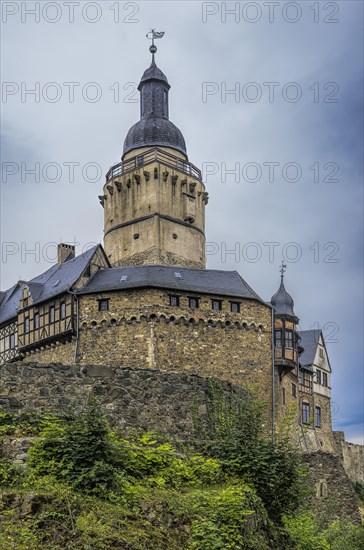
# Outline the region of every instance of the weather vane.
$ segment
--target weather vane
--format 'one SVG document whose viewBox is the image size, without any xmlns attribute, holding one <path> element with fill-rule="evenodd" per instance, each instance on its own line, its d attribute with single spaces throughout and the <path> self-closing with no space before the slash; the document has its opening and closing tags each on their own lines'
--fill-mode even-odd
<svg viewBox="0 0 364 550">
<path fill-rule="evenodd" d="M 152 54 L 152 62 L 154 62 L 154 55 L 157 51 L 157 47 L 155 46 L 154 41 L 156 39 L 160 39 L 164 36 L 165 32 L 159 32 L 154 29 L 151 29 L 149 33 L 145 34 L 147 38 L 152 41 L 152 43 L 149 49 L 149 50 Z"/>
<path fill-rule="evenodd" d="M 285 265 L 282 259 L 282 263 L 280 269 L 281 277 L 283 278 L 285 272 L 287 268 L 287 267 L 286 263 Z"/>
</svg>

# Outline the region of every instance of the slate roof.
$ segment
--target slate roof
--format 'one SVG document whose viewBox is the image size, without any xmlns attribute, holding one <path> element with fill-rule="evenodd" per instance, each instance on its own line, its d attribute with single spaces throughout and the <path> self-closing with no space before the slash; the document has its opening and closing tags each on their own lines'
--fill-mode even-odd
<svg viewBox="0 0 364 550">
<path fill-rule="evenodd" d="M 322 333 L 321 329 L 314 329 L 312 330 L 299 331 L 298 333 L 301 338 L 300 344 L 304 348 L 304 352 L 300 356 L 300 361 L 304 366 L 313 365 L 320 337 Z"/>
<path fill-rule="evenodd" d="M 94 274 L 86 285 L 76 293 L 82 294 L 116 290 L 151 287 L 179 291 L 183 291 L 234 297 L 244 299 L 254 299 L 267 305 L 236 271 L 207 270 L 184 268 L 173 266 L 166 266 L 151 265 L 145 266 L 116 267 L 102 270 Z"/>
<path fill-rule="evenodd" d="M 93 256 L 96 250 L 100 245 L 96 245 L 84 253 L 72 259 L 66 261 L 59 266 L 56 264 L 46 271 L 26 283 L 32 296 L 33 303 L 39 303 L 54 297 L 71 289 L 73 285 L 82 274 Z M 3 293 L 4 295 L 0 305 L 0 324 L 9 321 L 17 316 L 17 310 L 22 294 L 22 285 L 18 283 Z"/>
<path fill-rule="evenodd" d="M 280 286 L 277 292 L 273 295 L 271 299 L 271 303 L 275 309 L 276 314 L 289 316 L 299 321 L 294 311 L 294 303 L 293 299 L 290 294 L 286 291 L 283 280 L 282 276 Z"/>
</svg>

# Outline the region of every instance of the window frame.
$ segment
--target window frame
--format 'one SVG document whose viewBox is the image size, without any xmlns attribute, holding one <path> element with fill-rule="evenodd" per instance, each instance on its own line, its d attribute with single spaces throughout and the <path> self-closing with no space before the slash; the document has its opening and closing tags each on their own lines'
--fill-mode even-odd
<svg viewBox="0 0 364 550">
<path fill-rule="evenodd" d="M 302 405 L 302 423 L 305 424 L 310 424 L 310 403 L 308 402 L 304 402 L 303 400 Z"/>
<path fill-rule="evenodd" d="M 55 307 L 54 305 L 50 305 L 48 311 L 48 323 L 51 324 L 55 323 Z"/>
<path fill-rule="evenodd" d="M 275 346 L 278 348 L 282 348 L 282 335 L 283 337 L 282 331 L 283 333 L 282 329 L 276 329 L 274 333 L 275 341 Z M 279 334 L 279 339 L 278 336 L 278 332 Z M 279 341 L 279 346 L 278 344 Z"/>
<path fill-rule="evenodd" d="M 315 428 L 321 428 L 322 426 L 322 411 L 320 406 L 315 406 Z"/>
<path fill-rule="evenodd" d="M 241 303 L 241 302 L 234 301 L 230 301 L 230 311 L 233 313 L 240 313 Z M 237 308 L 235 312 L 234 309 L 235 306 Z"/>
<path fill-rule="evenodd" d="M 292 382 L 292 397 L 296 398 L 297 396 L 297 386 L 296 384 Z"/>
<path fill-rule="evenodd" d="M 34 312 L 33 322 L 34 330 L 38 330 L 40 327 L 40 316 L 38 311 Z"/>
<path fill-rule="evenodd" d="M 98 311 L 100 312 L 109 311 L 109 298 L 102 298 L 98 299 Z M 106 307 L 102 307 L 102 304 L 106 304 Z"/>
<path fill-rule="evenodd" d="M 322 384 L 324 387 L 328 387 L 328 374 L 326 372 L 322 371 Z"/>
<path fill-rule="evenodd" d="M 15 337 L 15 333 L 11 333 L 9 336 L 9 348 L 10 350 L 14 350 L 16 348 Z"/>
<path fill-rule="evenodd" d="M 24 318 L 23 326 L 24 334 L 28 334 L 30 331 L 30 317 L 28 316 Z"/>
<path fill-rule="evenodd" d="M 64 301 L 63 300 L 60 304 L 60 320 L 65 320 L 66 318 L 66 302 Z"/>
<path fill-rule="evenodd" d="M 222 300 L 216 299 L 211 299 L 211 306 L 213 311 L 222 311 Z M 218 306 L 219 307 L 214 307 L 214 304 L 217 304 Z"/>
<path fill-rule="evenodd" d="M 316 369 L 316 383 L 320 385 L 322 385 L 322 371 L 320 369 Z"/>
<path fill-rule="evenodd" d="M 180 305 L 180 297 L 179 295 L 171 294 L 169 296 L 169 305 L 172 307 L 179 307 Z M 175 300 L 175 303 L 172 302 Z"/>
<path fill-rule="evenodd" d="M 188 296 L 188 304 L 190 309 L 199 309 L 199 305 L 200 297 L 198 297 Z M 192 300 L 193 301 L 197 304 L 195 306 L 191 305 Z"/>
<path fill-rule="evenodd" d="M 292 330 L 286 329 L 285 332 L 284 336 L 284 340 L 285 348 L 288 349 L 294 349 L 294 335 Z M 291 344 L 291 345 L 288 344 L 292 343 Z"/>
</svg>

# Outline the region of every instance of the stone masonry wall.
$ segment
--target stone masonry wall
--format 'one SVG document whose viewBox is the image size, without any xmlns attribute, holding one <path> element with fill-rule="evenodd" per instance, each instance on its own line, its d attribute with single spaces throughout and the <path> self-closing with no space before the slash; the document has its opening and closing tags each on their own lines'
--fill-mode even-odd
<svg viewBox="0 0 364 550">
<path fill-rule="evenodd" d="M 344 466 L 346 472 L 351 481 L 364 483 L 364 445 L 355 444 L 345 441 L 345 436 L 344 432 L 338 431 L 333 432 L 336 451 Z"/>
<path fill-rule="evenodd" d="M 189 437 L 194 431 L 194 415 L 198 415 L 202 422 L 206 419 L 207 379 L 186 373 L 164 372 L 154 369 L 139 369 L 92 365 L 85 366 L 45 365 L 13 363 L 0 367 L 0 410 L 6 411 L 23 412 L 33 410 L 42 410 L 65 411 L 70 406 L 72 410 L 83 409 L 91 395 L 98 396 L 101 406 L 110 416 L 112 423 L 122 429 L 139 428 L 146 430 L 154 430 L 183 438 Z M 248 398 L 248 392 L 242 388 L 237 388 L 226 382 L 222 382 L 223 395 L 229 395 L 233 391 L 238 393 L 243 399 Z"/>
<path fill-rule="evenodd" d="M 331 453 L 326 453 L 322 451 L 311 453 L 304 454 L 305 462 L 308 467 L 309 474 L 308 479 L 308 484 L 314 489 L 314 493 L 311 499 L 313 505 L 318 515 L 325 517 L 330 521 L 337 519 L 345 519 L 357 523 L 361 523 L 361 517 L 359 511 L 357 498 L 353 486 L 346 473 L 342 463 L 339 457 Z"/>
</svg>

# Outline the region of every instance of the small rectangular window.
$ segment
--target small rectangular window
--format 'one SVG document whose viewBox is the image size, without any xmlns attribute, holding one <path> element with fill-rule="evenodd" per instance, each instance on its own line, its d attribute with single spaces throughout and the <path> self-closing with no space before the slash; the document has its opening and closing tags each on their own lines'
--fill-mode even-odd
<svg viewBox="0 0 364 550">
<path fill-rule="evenodd" d="M 315 408 L 315 427 L 320 428 L 321 428 L 321 408 L 317 406 Z"/>
<path fill-rule="evenodd" d="M 240 313 L 240 303 L 238 302 L 231 302 L 231 312 L 238 313 Z"/>
<path fill-rule="evenodd" d="M 138 155 L 136 158 L 136 167 L 140 167 L 143 166 L 143 155 Z"/>
<path fill-rule="evenodd" d="M 308 424 L 310 421 L 310 404 L 306 402 L 303 402 L 302 405 L 302 421 L 304 424 Z"/>
<path fill-rule="evenodd" d="M 322 381 L 323 386 L 328 387 L 328 376 L 326 372 L 323 372 L 322 375 L 323 383 Z"/>
<path fill-rule="evenodd" d="M 215 310 L 222 310 L 222 301 L 220 300 L 212 300 L 212 309 Z"/>
<path fill-rule="evenodd" d="M 34 314 L 34 329 L 39 329 L 39 314 L 40 313 L 36 312 Z"/>
<path fill-rule="evenodd" d="M 199 308 L 199 298 L 194 297 L 190 297 L 188 298 L 189 304 L 189 308 L 195 309 Z"/>
<path fill-rule="evenodd" d="M 282 402 L 284 406 L 286 403 L 286 395 L 285 388 L 282 388 Z"/>
<path fill-rule="evenodd" d="M 170 300 L 170 306 L 173 306 L 178 307 L 180 303 L 180 299 L 179 296 L 175 295 L 171 295 L 169 296 Z"/>
<path fill-rule="evenodd" d="M 49 307 L 49 323 L 53 323 L 55 320 L 55 309 L 54 305 L 53 305 Z"/>
<path fill-rule="evenodd" d="M 321 373 L 322 375 L 321 370 L 317 369 L 316 372 L 316 382 L 317 384 L 321 384 L 322 382 L 321 375 Z"/>
<path fill-rule="evenodd" d="M 61 302 L 60 307 L 60 317 L 63 321 L 66 317 L 66 304 L 65 302 Z"/>
<path fill-rule="evenodd" d="M 322 359 L 324 359 L 324 351 L 321 347 L 319 350 L 319 357 Z"/>
<path fill-rule="evenodd" d="M 289 330 L 286 330 L 285 333 L 285 344 L 286 348 L 293 348 L 293 332 Z"/>
<path fill-rule="evenodd" d="M 280 330 L 276 330 L 275 333 L 275 343 L 276 347 L 282 348 L 282 331 Z"/>
<path fill-rule="evenodd" d="M 15 349 L 15 334 L 10 334 L 9 339 L 9 347 L 11 350 Z"/>
<path fill-rule="evenodd" d="M 30 324 L 29 317 L 26 317 L 24 320 L 24 333 L 28 333 L 30 330 Z"/>
<path fill-rule="evenodd" d="M 296 384 L 292 383 L 292 395 L 295 399 L 297 395 L 297 388 Z"/>
<path fill-rule="evenodd" d="M 98 301 L 98 310 L 101 311 L 108 311 L 109 309 L 109 299 L 101 299 L 99 300 Z"/>
</svg>

